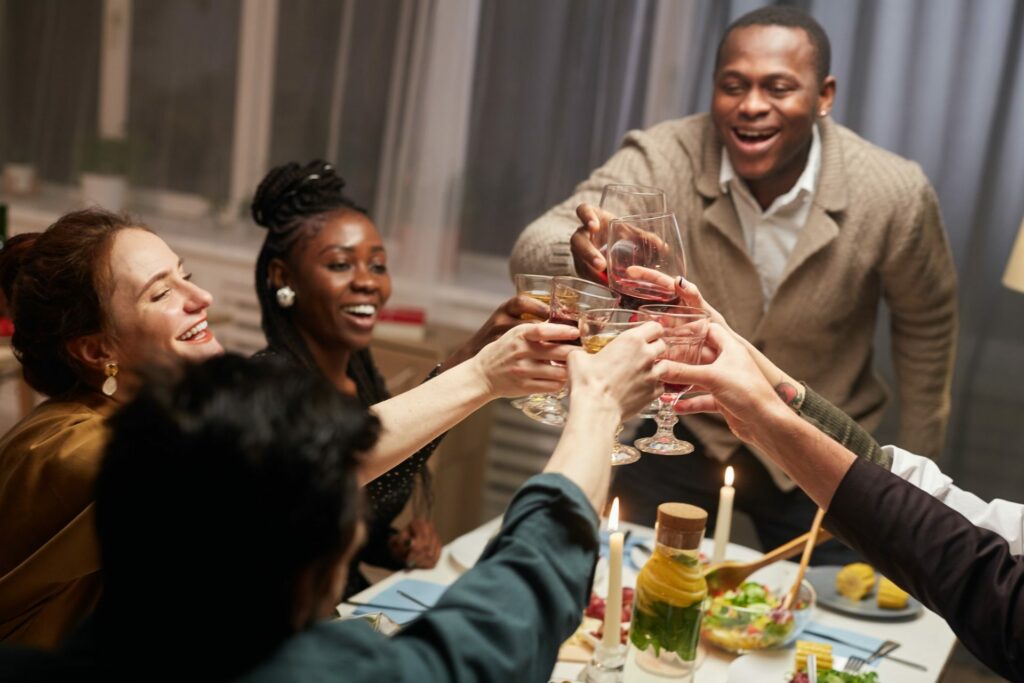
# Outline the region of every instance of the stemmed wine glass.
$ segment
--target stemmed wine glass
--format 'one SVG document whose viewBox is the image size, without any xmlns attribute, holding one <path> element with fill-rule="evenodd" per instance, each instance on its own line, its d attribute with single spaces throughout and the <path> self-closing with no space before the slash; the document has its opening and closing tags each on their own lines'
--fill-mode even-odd
<svg viewBox="0 0 1024 683">
<path fill-rule="evenodd" d="M 689 364 L 698 364 L 709 327 L 709 314 L 702 309 L 675 305 L 644 305 L 637 311 L 641 320 L 653 320 L 662 325 L 664 332 L 662 339 L 667 346 L 662 358 Z M 643 452 L 661 455 L 684 455 L 694 452 L 692 443 L 675 438 L 673 430 L 678 418 L 673 408 L 681 396 L 690 390 L 691 386 L 666 383 L 660 399 L 660 409 L 656 420 L 659 430 L 652 436 L 635 440 L 634 445 Z"/>
<path fill-rule="evenodd" d="M 579 321 L 582 348 L 589 353 L 597 353 L 622 332 L 645 323 L 645 319 L 640 318 L 635 310 L 613 309 L 594 309 L 584 312 Z M 619 442 L 618 438 L 624 426 L 620 423 L 615 433 L 615 440 L 611 455 L 612 466 L 630 464 L 637 461 L 641 456 L 637 449 Z"/>
<path fill-rule="evenodd" d="M 686 275 L 685 255 L 677 221 L 673 212 L 664 213 L 628 216 L 612 220 L 609 225 L 607 258 L 608 264 L 609 288 L 622 295 L 622 308 L 638 308 L 643 305 L 675 303 L 678 299 L 675 290 L 637 277 L 629 269 L 636 266 L 658 271 L 670 276 L 673 280 Z"/>
<path fill-rule="evenodd" d="M 546 305 L 550 305 L 553 276 L 536 274 L 515 274 L 513 278 L 517 294 L 534 299 Z M 522 410 L 527 401 L 535 397 L 539 398 L 543 395 L 537 394 L 513 399 L 510 403 L 515 409 Z M 540 321 L 541 319 L 529 314 L 523 314 L 522 320 Z"/>
<path fill-rule="evenodd" d="M 583 279 L 569 276 L 555 276 L 552 282 L 552 295 L 548 322 L 569 325 L 575 327 L 579 326 L 579 318 L 584 312 L 592 309 L 615 307 L 618 303 L 618 295 L 605 287 Z M 529 397 L 523 408 L 524 414 L 543 423 L 555 426 L 564 426 L 566 414 L 561 402 L 565 395 L 564 388 L 556 394 L 546 394 Z M 577 339 L 565 342 L 580 345 L 580 341 Z"/>
<path fill-rule="evenodd" d="M 667 211 L 667 200 L 664 192 L 658 188 L 638 185 L 620 184 L 609 184 L 604 186 L 599 206 L 606 215 L 605 219 L 611 219 L 634 215 L 663 213 Z M 642 418 L 654 418 L 659 410 L 659 405 L 656 399 L 643 409 L 639 414 Z M 601 248 L 602 254 L 607 255 L 608 240 L 605 232 L 605 242 Z M 604 278 L 607 283 L 607 271 Z"/>
<path fill-rule="evenodd" d="M 667 206 L 665 193 L 657 188 L 645 186 L 624 184 L 609 184 L 604 186 L 599 205 L 601 216 L 601 230 L 598 234 L 598 238 L 601 243 L 600 250 L 603 256 L 607 254 L 608 238 L 608 222 L 613 219 L 637 214 L 660 213 L 667 211 Z M 601 274 L 604 283 L 608 283 L 607 271 Z"/>
</svg>

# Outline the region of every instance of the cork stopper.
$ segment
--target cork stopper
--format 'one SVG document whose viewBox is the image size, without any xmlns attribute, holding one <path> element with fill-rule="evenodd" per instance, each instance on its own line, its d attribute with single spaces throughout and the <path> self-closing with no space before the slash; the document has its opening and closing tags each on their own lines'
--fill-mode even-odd
<svg viewBox="0 0 1024 683">
<path fill-rule="evenodd" d="M 693 505 L 681 503 L 663 503 L 658 506 L 657 513 L 657 542 L 679 549 L 696 549 L 699 545 L 707 523 L 708 513 L 701 508 Z"/>
</svg>

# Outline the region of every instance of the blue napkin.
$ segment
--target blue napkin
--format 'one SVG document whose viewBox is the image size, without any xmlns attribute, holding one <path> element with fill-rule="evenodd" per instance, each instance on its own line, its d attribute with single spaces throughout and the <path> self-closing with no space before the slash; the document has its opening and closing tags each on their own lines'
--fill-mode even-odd
<svg viewBox="0 0 1024 683">
<path fill-rule="evenodd" d="M 432 606 L 436 603 L 446 590 L 447 586 L 425 581 L 413 579 L 406 579 L 365 600 L 381 607 L 360 606 L 354 610 L 353 614 L 358 615 L 377 612 L 383 612 L 398 625 L 405 625 L 423 613 L 424 608 L 413 601 L 399 594 L 399 590 L 428 605 Z"/>
<path fill-rule="evenodd" d="M 806 641 L 818 642 L 831 645 L 834 656 L 848 657 L 854 655 L 864 658 L 883 644 L 884 640 L 882 639 L 847 630 L 825 625 L 819 622 L 811 621 L 798 639 Z M 866 649 L 861 649 L 836 642 L 814 634 L 820 634 L 824 636 L 831 636 L 844 641 L 855 644 Z"/>
<path fill-rule="evenodd" d="M 630 533 L 628 538 L 625 541 L 623 551 L 624 561 L 632 565 L 634 569 L 639 570 L 644 562 L 639 565 L 633 560 L 631 551 L 634 547 L 639 546 L 645 547 L 649 550 L 653 550 L 653 538 L 635 533 Z M 600 556 L 607 557 L 609 553 L 609 542 L 610 532 L 603 528 L 600 532 Z M 649 553 L 645 556 L 645 561 Z"/>
</svg>

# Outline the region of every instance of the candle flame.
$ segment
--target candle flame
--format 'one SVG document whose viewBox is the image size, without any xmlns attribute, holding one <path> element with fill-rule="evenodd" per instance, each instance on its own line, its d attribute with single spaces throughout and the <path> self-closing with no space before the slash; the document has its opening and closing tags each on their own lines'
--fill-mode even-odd
<svg viewBox="0 0 1024 683">
<path fill-rule="evenodd" d="M 617 531 L 619 519 L 619 499 L 617 496 L 613 501 L 609 515 L 608 522 L 608 530 L 612 532 Z"/>
<path fill-rule="evenodd" d="M 732 466 L 728 466 L 725 473 L 724 482 L 726 486 L 732 486 L 735 478 L 734 469 Z"/>
</svg>

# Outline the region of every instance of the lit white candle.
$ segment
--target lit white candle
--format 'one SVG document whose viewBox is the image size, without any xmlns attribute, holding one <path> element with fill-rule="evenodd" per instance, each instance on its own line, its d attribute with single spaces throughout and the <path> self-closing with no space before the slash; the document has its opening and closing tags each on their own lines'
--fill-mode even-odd
<svg viewBox="0 0 1024 683">
<path fill-rule="evenodd" d="M 608 587 L 605 611 L 602 644 L 605 648 L 611 648 L 618 647 L 621 643 L 622 581 L 622 573 L 624 534 L 618 531 L 619 501 L 617 496 L 613 502 L 609 516 L 608 529 L 610 533 L 609 542 Z"/>
<path fill-rule="evenodd" d="M 724 485 L 720 490 L 720 495 L 714 537 L 713 555 L 711 560 L 712 564 L 724 561 L 727 547 L 730 537 L 733 506 L 735 491 L 733 487 L 734 477 L 734 471 L 732 466 L 728 466 L 725 474 Z"/>
</svg>

